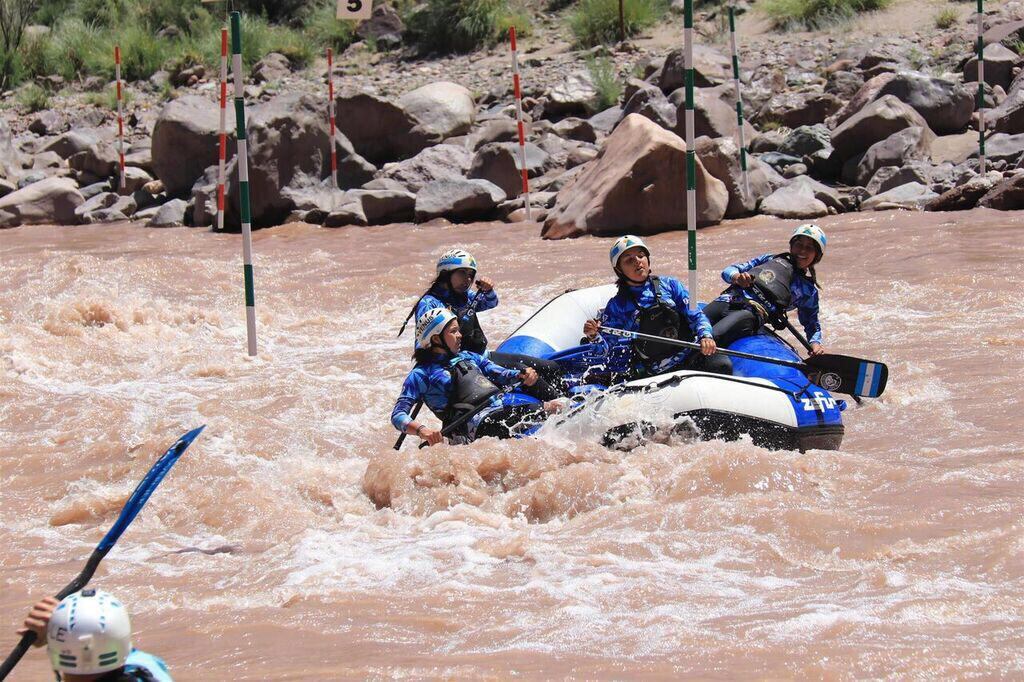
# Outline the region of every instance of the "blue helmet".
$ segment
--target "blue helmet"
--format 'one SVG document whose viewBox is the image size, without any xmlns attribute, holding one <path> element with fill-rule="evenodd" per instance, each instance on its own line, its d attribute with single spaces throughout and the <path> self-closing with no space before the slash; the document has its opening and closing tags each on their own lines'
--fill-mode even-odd
<svg viewBox="0 0 1024 682">
<path fill-rule="evenodd" d="M 632 235 L 625 235 L 617 240 L 613 245 L 610 251 L 609 256 L 612 267 L 616 269 L 619 260 L 623 253 L 631 248 L 638 247 L 642 248 L 650 258 L 650 250 L 640 238 Z"/>
<path fill-rule="evenodd" d="M 429 349 L 431 346 L 431 337 L 438 334 L 441 334 L 449 322 L 456 319 L 455 315 L 446 308 L 432 308 L 422 315 L 416 324 L 415 349 Z"/>
<path fill-rule="evenodd" d="M 801 236 L 806 237 L 814 241 L 818 248 L 818 255 L 814 262 L 820 261 L 824 254 L 827 242 L 827 238 L 823 230 L 817 224 L 807 223 L 797 227 L 790 238 L 790 243 L 796 238 Z"/>
<path fill-rule="evenodd" d="M 443 254 L 436 263 L 436 271 L 439 276 L 443 272 L 466 268 L 471 269 L 475 273 L 478 269 L 476 259 L 468 252 L 461 249 L 451 249 Z"/>
</svg>

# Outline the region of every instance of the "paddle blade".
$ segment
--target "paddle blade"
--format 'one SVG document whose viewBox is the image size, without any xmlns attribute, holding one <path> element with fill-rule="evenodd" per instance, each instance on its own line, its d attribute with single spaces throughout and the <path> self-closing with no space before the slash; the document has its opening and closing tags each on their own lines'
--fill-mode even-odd
<svg viewBox="0 0 1024 682">
<path fill-rule="evenodd" d="M 103 538 L 97 547 L 97 551 L 104 553 L 115 544 L 123 532 L 131 523 L 148 500 L 161 481 L 178 459 L 205 427 L 204 425 L 190 431 L 185 434 L 168 449 L 153 466 L 137 487 L 126 503 L 114 525 Z"/>
<path fill-rule="evenodd" d="M 851 395 L 875 398 L 882 394 L 887 384 L 888 368 L 882 363 L 844 355 L 826 354 L 807 358 L 804 363 L 814 371 L 812 379 L 821 386 L 829 391 L 844 393 Z"/>
</svg>

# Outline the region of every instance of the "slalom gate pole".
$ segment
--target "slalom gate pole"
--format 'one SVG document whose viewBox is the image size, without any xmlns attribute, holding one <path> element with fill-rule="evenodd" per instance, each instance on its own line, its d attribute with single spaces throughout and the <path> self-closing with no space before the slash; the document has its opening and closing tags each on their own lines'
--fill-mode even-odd
<svg viewBox="0 0 1024 682">
<path fill-rule="evenodd" d="M 226 169 L 226 159 L 227 137 L 226 133 L 227 119 L 227 86 L 228 64 L 228 30 L 226 26 L 221 28 L 221 55 L 219 93 L 219 167 L 217 193 L 217 230 L 221 232 L 224 228 Z"/>
<path fill-rule="evenodd" d="M 977 0 L 977 40 L 976 49 L 978 62 L 977 67 L 978 86 L 977 95 L 977 106 L 979 113 L 979 173 L 984 175 L 986 166 L 985 151 L 985 138 L 986 134 L 984 98 L 985 91 L 984 62 L 984 42 L 983 38 L 984 28 L 983 20 L 984 16 L 984 0 Z"/>
<path fill-rule="evenodd" d="M 239 189 L 240 195 L 239 199 L 242 233 L 244 287 L 246 310 L 248 356 L 257 356 L 254 284 L 252 256 L 250 192 L 248 173 L 248 161 L 241 46 L 241 13 L 235 10 L 231 16 L 233 79 L 234 83 Z"/>
<path fill-rule="evenodd" d="M 123 106 L 123 99 L 121 75 L 121 53 L 119 45 L 114 47 L 117 112 L 118 134 L 119 178 L 119 191 L 123 192 L 126 187 L 124 141 Z"/>
<path fill-rule="evenodd" d="M 327 63 L 328 94 L 329 96 L 328 113 L 330 133 L 330 152 L 331 172 L 332 182 L 334 189 L 338 190 L 338 168 L 336 134 L 336 126 L 334 92 L 333 73 L 333 50 L 329 46 L 326 51 Z"/>
<path fill-rule="evenodd" d="M 525 132 L 523 120 L 520 74 L 518 63 L 516 33 L 515 26 L 509 28 L 511 46 L 513 73 L 515 106 L 516 110 L 522 181 L 522 190 L 526 212 L 526 219 L 532 222 L 532 211 L 530 201 L 528 173 L 525 145 Z"/>
<path fill-rule="evenodd" d="M 747 199 L 751 199 L 747 162 L 747 151 L 745 142 L 743 104 L 742 104 L 740 75 L 735 23 L 735 5 L 729 4 L 728 13 L 732 59 L 733 78 L 735 86 L 735 105 L 737 117 L 739 148 L 739 157 L 744 189 L 744 194 Z"/>
<path fill-rule="evenodd" d="M 691 310 L 696 310 L 698 297 L 697 286 L 696 211 L 696 170 L 694 106 L 693 30 L 693 0 L 685 0 L 684 9 L 685 124 L 687 201 L 686 214 L 686 221 L 688 241 L 688 266 L 689 306 Z"/>
</svg>

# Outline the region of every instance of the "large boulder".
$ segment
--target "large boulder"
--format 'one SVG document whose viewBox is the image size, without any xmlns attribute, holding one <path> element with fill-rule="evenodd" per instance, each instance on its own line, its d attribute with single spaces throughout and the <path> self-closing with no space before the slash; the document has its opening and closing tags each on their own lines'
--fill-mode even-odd
<svg viewBox="0 0 1024 682">
<path fill-rule="evenodd" d="M 788 219 L 816 218 L 828 215 L 829 211 L 827 206 L 820 200 L 816 198 L 809 184 L 798 182 L 794 182 L 776 190 L 761 202 L 760 209 L 762 213 Z"/>
<path fill-rule="evenodd" d="M 725 184 L 729 197 L 725 218 L 732 218 L 753 214 L 759 201 L 770 194 L 782 184 L 775 173 L 769 171 L 770 167 L 761 163 L 755 158 L 748 155 L 747 160 L 748 168 L 746 182 L 743 177 L 738 146 L 731 138 L 722 138 L 712 139 L 703 136 L 694 142 L 699 160 L 710 174 Z"/>
<path fill-rule="evenodd" d="M 9 193 L 0 200 L 0 227 L 12 227 L 25 224 L 38 224 L 49 223 L 65 225 L 77 224 L 79 220 L 74 211 L 86 201 L 71 178 L 52 177 L 35 182 L 22 189 Z"/>
<path fill-rule="evenodd" d="M 39 151 L 44 152 L 53 152 L 65 159 L 69 158 L 75 154 L 87 150 L 104 142 L 113 141 L 113 134 L 99 129 L 90 129 L 81 128 L 71 130 L 46 143 Z"/>
<path fill-rule="evenodd" d="M 207 97 L 188 95 L 170 101 L 159 114 L 152 136 L 152 167 L 157 177 L 162 181 L 167 192 L 173 196 L 181 195 L 190 189 L 207 168 L 218 163 L 219 137 L 219 114 L 216 105 Z M 231 136 L 229 156 L 234 154 L 234 140 Z"/>
<path fill-rule="evenodd" d="M 1008 89 L 1013 78 L 1013 69 L 1021 61 L 1021 57 L 1014 51 L 999 43 L 988 44 L 984 49 L 984 77 L 987 84 L 993 86 L 1001 86 L 1004 90 Z M 970 82 L 978 82 L 978 69 L 977 56 L 973 55 L 964 65 L 963 70 L 964 80 Z"/>
<path fill-rule="evenodd" d="M 986 112 L 986 124 L 998 133 L 1016 133 L 1024 131 L 1024 86 L 1015 90 L 998 106 Z"/>
<path fill-rule="evenodd" d="M 562 238 L 590 234 L 606 236 L 626 232 L 645 234 L 684 227 L 686 213 L 686 145 L 678 136 L 639 115 L 631 115 L 624 120 L 607 139 L 597 159 L 583 166 L 573 181 L 560 191 L 555 206 L 545 222 L 542 234 L 544 238 Z M 696 164 L 697 225 L 716 224 L 725 214 L 729 197 L 724 183 L 710 175 L 698 160 Z"/>
<path fill-rule="evenodd" d="M 1004 180 L 987 193 L 979 200 L 978 205 L 983 207 L 1001 210 L 1017 210 L 1024 209 L 1024 173 L 1019 172 Z"/>
<path fill-rule="evenodd" d="M 910 106 L 924 118 L 934 133 L 942 135 L 962 132 L 970 121 L 974 106 L 973 92 L 965 85 L 915 72 L 900 72 L 883 84 L 878 91 L 878 96 L 893 95 Z"/>
<path fill-rule="evenodd" d="M 911 182 L 889 190 L 865 200 L 861 205 L 861 210 L 889 210 L 893 209 L 922 210 L 940 195 L 921 183 Z"/>
<path fill-rule="evenodd" d="M 387 162 L 406 159 L 415 155 L 427 147 L 440 142 L 441 136 L 423 127 L 415 117 L 390 101 L 368 93 L 341 94 L 336 100 L 336 114 L 337 128 L 351 143 L 358 154 L 377 166 Z"/>
<path fill-rule="evenodd" d="M 843 105 L 842 101 L 835 95 L 814 90 L 802 92 L 783 92 L 774 94 L 750 119 L 760 126 L 771 123 L 792 128 L 823 123 L 828 117 L 836 113 Z"/>
<path fill-rule="evenodd" d="M 346 197 L 358 201 L 368 224 L 375 225 L 409 221 L 413 219 L 416 195 L 411 192 L 396 190 L 352 190 L 345 193 Z"/>
<path fill-rule="evenodd" d="M 722 99 L 720 90 L 712 88 L 694 89 L 694 137 L 705 136 L 714 138 L 735 135 L 737 131 L 737 119 L 734 107 Z M 674 132 L 681 138 L 686 139 L 685 89 L 672 93 L 669 100 L 677 105 L 676 118 L 677 123 Z M 756 135 L 756 131 L 748 121 L 744 120 L 744 132 L 746 140 L 752 140 Z"/>
<path fill-rule="evenodd" d="M 545 117 L 561 118 L 567 116 L 588 116 L 595 113 L 595 102 L 598 93 L 589 74 L 582 72 L 575 72 L 570 74 L 549 89 L 546 93 L 543 105 L 543 113 Z"/>
<path fill-rule="evenodd" d="M 364 41 L 371 40 L 380 48 L 391 49 L 399 46 L 406 28 L 404 23 L 399 15 L 392 7 L 385 3 L 375 6 L 370 19 L 360 23 L 356 30 L 356 34 L 359 39 Z"/>
<path fill-rule="evenodd" d="M 693 51 L 694 86 L 699 88 L 717 86 L 731 79 L 731 59 L 715 49 L 702 45 L 694 45 Z M 683 49 L 674 49 L 666 56 L 663 66 L 652 79 L 666 95 L 685 85 L 685 53 Z"/>
<path fill-rule="evenodd" d="M 877 170 L 884 166 L 902 167 L 907 161 L 929 158 L 931 146 L 935 138 L 934 134 L 927 128 L 915 126 L 899 131 L 870 147 L 850 174 L 844 169 L 844 180 L 851 184 L 866 186 Z"/>
<path fill-rule="evenodd" d="M 442 139 L 467 133 L 471 128 L 475 118 L 475 104 L 471 92 L 463 86 L 447 81 L 441 81 L 425 85 L 402 96 L 398 102 L 399 107 L 419 122 L 419 126 L 430 134 L 438 136 Z"/>
<path fill-rule="evenodd" d="M 468 173 L 469 178 L 486 180 L 498 186 L 508 196 L 516 196 L 522 191 L 522 165 L 518 143 L 491 143 L 480 148 L 475 155 Z M 549 154 L 536 145 L 528 142 L 525 146 L 527 177 L 536 177 L 541 175 L 552 166 Z"/>
<path fill-rule="evenodd" d="M 279 53 L 271 52 L 261 59 L 254 65 L 251 76 L 254 83 L 271 83 L 279 81 L 291 74 L 291 63 L 287 57 Z"/>
<path fill-rule="evenodd" d="M 944 192 L 926 205 L 924 210 L 931 211 L 949 211 L 968 210 L 974 207 L 983 196 L 1002 180 L 1001 174 L 994 172 L 981 176 L 977 176 Z"/>
<path fill-rule="evenodd" d="M 867 105 L 832 131 L 832 143 L 836 156 L 840 159 L 845 160 L 865 151 L 872 145 L 905 128 L 918 126 L 930 130 L 922 116 L 909 106 L 892 95 L 885 95 Z"/>
<path fill-rule="evenodd" d="M 675 130 L 677 123 L 676 107 L 672 104 L 660 89 L 645 83 L 646 87 L 639 88 L 633 93 L 622 107 L 622 119 L 631 114 L 639 114 L 651 120 L 661 127 L 670 130 Z"/>
<path fill-rule="evenodd" d="M 6 120 L 0 117 L 0 179 L 5 179 L 12 182 L 18 179 L 22 165 L 20 155 L 14 147 L 10 130 Z"/>
<path fill-rule="evenodd" d="M 415 197 L 415 218 L 417 222 L 424 222 L 439 217 L 445 217 L 455 222 L 471 221 L 487 217 L 506 197 L 505 193 L 495 185 L 485 180 L 441 180 L 427 183 Z"/>
<path fill-rule="evenodd" d="M 1004 161 L 1011 166 L 1016 167 L 1024 162 L 1024 132 L 1014 135 L 1003 133 L 998 133 L 987 138 L 985 143 L 986 159 L 991 162 Z M 978 158 L 978 153 L 976 148 L 969 158 Z"/>
<path fill-rule="evenodd" d="M 880 90 L 891 80 L 895 77 L 895 73 L 883 73 L 868 79 L 841 109 L 830 120 L 829 125 L 833 128 L 837 127 L 877 98 Z"/>
<path fill-rule="evenodd" d="M 462 146 L 451 144 L 440 144 L 426 149 L 406 160 L 387 164 L 377 173 L 376 178 L 394 180 L 410 191 L 417 192 L 426 183 L 438 180 L 460 179 L 465 177 L 472 164 L 473 154 Z"/>
</svg>

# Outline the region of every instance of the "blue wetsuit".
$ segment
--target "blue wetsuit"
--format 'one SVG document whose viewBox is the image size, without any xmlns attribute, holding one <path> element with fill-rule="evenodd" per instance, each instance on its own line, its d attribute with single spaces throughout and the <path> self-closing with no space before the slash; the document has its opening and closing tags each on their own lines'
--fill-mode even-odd
<svg viewBox="0 0 1024 682">
<path fill-rule="evenodd" d="M 786 310 L 797 310 L 798 318 L 810 343 L 822 344 L 822 331 L 819 319 L 819 296 L 817 288 L 804 271 L 794 268 L 790 286 L 791 300 Z M 766 263 L 777 255 L 775 254 L 765 254 L 745 262 L 731 264 L 722 271 L 722 279 L 731 285 L 716 301 L 728 302 L 734 306 L 750 300 L 755 300 L 749 288 L 742 288 L 732 284 L 732 279 L 737 273 L 746 272 Z"/>
<path fill-rule="evenodd" d="M 649 308 L 655 304 L 655 299 L 652 280 L 650 276 L 643 285 L 626 287 L 627 293 L 621 290 L 609 300 L 600 317 L 601 325 L 630 331 L 640 331 L 640 308 Z M 598 343 L 606 343 L 609 347 L 607 370 L 616 373 L 627 373 L 635 369 L 642 369 L 643 373 L 650 375 L 672 371 L 681 367 L 694 351 L 686 349 L 649 365 L 644 363 L 632 350 L 632 342 L 628 339 L 602 332 Z M 689 296 L 687 288 L 678 279 L 667 276 L 659 276 L 659 300 L 675 309 L 688 324 L 697 339 L 710 338 L 712 334 L 711 324 L 701 311 L 689 309 Z"/>
<path fill-rule="evenodd" d="M 173 682 L 172 678 L 169 673 L 166 663 L 160 658 L 152 654 L 135 649 L 134 648 L 126 659 L 124 672 L 130 674 L 134 672 L 143 673 L 138 676 L 144 679 L 144 674 L 148 673 L 151 678 L 157 682 Z"/>
</svg>

